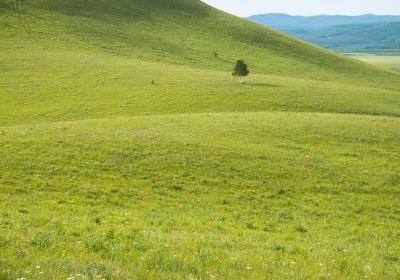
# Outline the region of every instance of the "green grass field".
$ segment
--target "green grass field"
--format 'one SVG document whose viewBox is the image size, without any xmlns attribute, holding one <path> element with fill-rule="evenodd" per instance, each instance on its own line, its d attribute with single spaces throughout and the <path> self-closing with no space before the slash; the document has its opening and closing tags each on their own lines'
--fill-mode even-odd
<svg viewBox="0 0 400 280">
<path fill-rule="evenodd" d="M 383 55 L 363 54 L 348 54 L 348 56 L 352 57 L 352 58 L 360 60 L 364 62 L 388 69 L 397 69 L 397 67 L 400 71 L 400 56 L 387 55 Z"/>
<path fill-rule="evenodd" d="M 0 0 L 0 279 L 324 279 L 400 279 L 400 90 L 400 74 L 321 49 L 272 30 L 218 11 L 196 0 L 30 1 L 19 16 L 12 0 Z M 251 73 L 244 86 L 231 76 L 235 60 L 241 58 L 249 64 Z"/>
</svg>

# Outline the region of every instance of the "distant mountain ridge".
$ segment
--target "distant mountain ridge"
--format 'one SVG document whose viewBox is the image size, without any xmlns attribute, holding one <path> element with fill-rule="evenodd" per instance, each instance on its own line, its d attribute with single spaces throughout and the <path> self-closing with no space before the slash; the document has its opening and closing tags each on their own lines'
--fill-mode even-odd
<svg viewBox="0 0 400 280">
<path fill-rule="evenodd" d="M 267 14 L 252 16 L 248 18 L 252 21 L 260 23 L 267 26 L 272 27 L 319 46 L 343 52 L 360 52 L 383 53 L 400 53 L 400 16 L 380 16 L 371 14 L 359 16 L 323 16 L 292 16 L 285 14 Z"/>
<path fill-rule="evenodd" d="M 376 51 L 381 50 L 400 50 L 400 22 L 393 22 L 391 23 L 361 24 L 341 25 L 306 31 L 286 31 L 289 33 L 299 38 L 323 47 L 333 49 L 344 51 L 350 51 L 355 50 L 359 51 L 364 50 L 371 50 Z"/>
<path fill-rule="evenodd" d="M 400 15 L 377 15 L 369 14 L 357 16 L 331 15 L 303 16 L 294 16 L 286 14 L 276 13 L 271 13 L 269 14 L 265 14 L 255 15 L 248 17 L 249 20 L 272 27 L 282 30 L 303 29 L 314 29 L 339 25 L 362 24 L 388 23 L 391 22 L 400 22 Z"/>
</svg>

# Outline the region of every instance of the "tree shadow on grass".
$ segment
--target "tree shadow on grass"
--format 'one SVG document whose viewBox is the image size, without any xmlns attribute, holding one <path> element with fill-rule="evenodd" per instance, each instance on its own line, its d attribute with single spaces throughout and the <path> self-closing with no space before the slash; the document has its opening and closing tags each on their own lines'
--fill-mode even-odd
<svg viewBox="0 0 400 280">
<path fill-rule="evenodd" d="M 286 86 L 273 84 L 263 83 L 249 83 L 247 82 L 244 84 L 248 86 L 261 87 L 278 88 L 284 87 Z"/>
</svg>

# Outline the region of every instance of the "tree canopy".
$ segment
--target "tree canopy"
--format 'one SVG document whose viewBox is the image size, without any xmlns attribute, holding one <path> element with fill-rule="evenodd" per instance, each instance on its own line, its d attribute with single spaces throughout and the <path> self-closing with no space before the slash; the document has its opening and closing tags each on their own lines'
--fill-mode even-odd
<svg viewBox="0 0 400 280">
<path fill-rule="evenodd" d="M 250 72 L 249 72 L 247 64 L 243 61 L 245 60 L 237 60 L 236 64 L 233 71 L 232 75 L 236 77 L 239 77 L 240 82 L 243 83 L 244 81 L 244 77 L 248 76 Z"/>
</svg>

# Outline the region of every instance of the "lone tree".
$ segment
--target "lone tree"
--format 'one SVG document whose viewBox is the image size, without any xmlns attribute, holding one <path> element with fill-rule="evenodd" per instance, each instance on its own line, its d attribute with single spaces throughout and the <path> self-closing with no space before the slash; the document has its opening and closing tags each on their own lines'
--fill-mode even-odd
<svg viewBox="0 0 400 280">
<path fill-rule="evenodd" d="M 249 74 L 249 70 L 247 68 L 247 64 L 245 64 L 244 60 L 238 60 L 236 63 L 235 67 L 233 71 L 232 75 L 236 77 L 239 77 L 239 81 L 242 85 L 244 82 L 244 77 L 245 77 Z"/>
</svg>

